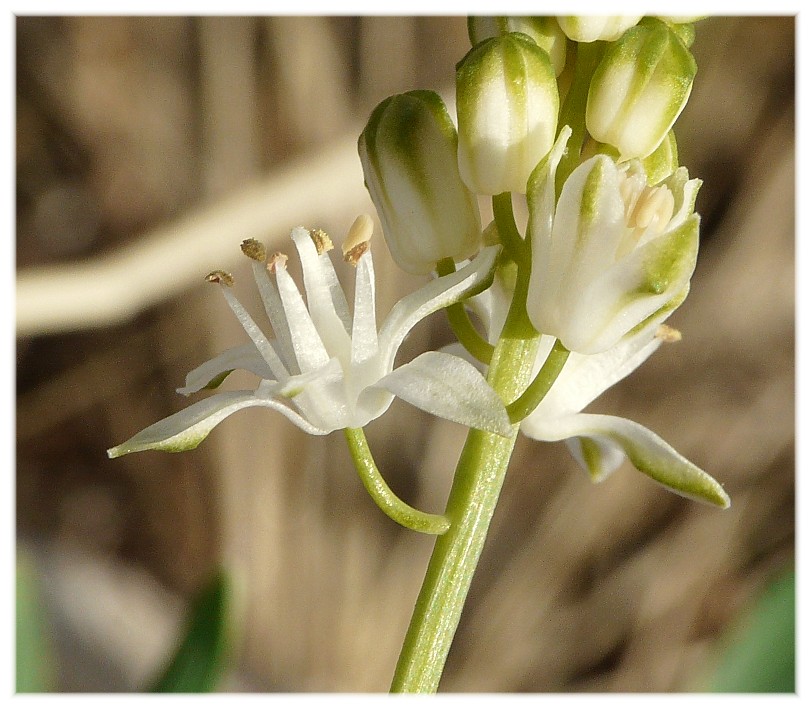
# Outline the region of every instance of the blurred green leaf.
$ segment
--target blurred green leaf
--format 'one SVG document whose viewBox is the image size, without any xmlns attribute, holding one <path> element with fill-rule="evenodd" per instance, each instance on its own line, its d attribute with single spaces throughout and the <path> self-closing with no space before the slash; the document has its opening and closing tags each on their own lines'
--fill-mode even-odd
<svg viewBox="0 0 810 708">
<path fill-rule="evenodd" d="M 220 569 L 193 600 L 185 630 L 180 643 L 161 676 L 151 688 L 151 692 L 194 693 L 209 692 L 214 690 L 224 671 L 227 660 L 229 633 L 228 615 L 230 607 L 230 586 L 226 573 Z"/>
<path fill-rule="evenodd" d="M 790 572 L 770 585 L 753 609 L 732 632 L 725 643 L 726 651 L 710 683 L 711 690 L 715 692 L 764 693 L 795 693 L 795 572 Z"/>
<path fill-rule="evenodd" d="M 51 648 L 47 640 L 37 578 L 36 568 L 33 561 L 25 551 L 18 547 L 16 562 L 16 692 L 21 693 L 38 693 L 53 690 L 52 679 L 52 655 Z"/>
</svg>

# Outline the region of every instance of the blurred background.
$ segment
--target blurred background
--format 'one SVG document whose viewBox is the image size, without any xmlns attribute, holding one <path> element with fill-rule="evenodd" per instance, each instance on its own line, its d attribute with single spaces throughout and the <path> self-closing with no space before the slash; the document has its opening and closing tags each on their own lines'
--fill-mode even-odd
<svg viewBox="0 0 810 708">
<path fill-rule="evenodd" d="M 250 236 L 286 251 L 291 226 L 322 227 L 340 242 L 357 212 L 375 213 L 363 185 L 355 141 L 371 109 L 390 93 L 429 87 L 452 97 L 455 64 L 469 48 L 464 17 L 23 17 L 16 17 L 16 245 L 17 288 L 16 511 L 18 567 L 26 582 L 19 596 L 39 623 L 40 686 L 57 691 L 137 691 L 149 686 L 176 644 L 190 601 L 221 565 L 232 580 L 230 663 L 218 688 L 233 691 L 385 691 L 388 686 L 433 541 L 390 523 L 364 494 L 339 434 L 310 438 L 275 413 L 251 409 L 227 419 L 197 450 L 179 455 L 144 453 L 109 461 L 104 450 L 188 403 L 173 391 L 194 366 L 245 337 L 206 274 L 215 268 L 233 271 L 243 303 L 255 298 L 238 244 Z M 699 22 L 693 49 L 699 70 L 690 102 L 676 126 L 681 162 L 705 182 L 698 199 L 704 241 L 690 296 L 669 322 L 684 334 L 591 408 L 632 418 L 653 429 L 727 487 L 733 506 L 723 513 L 669 494 L 627 465 L 594 487 L 561 446 L 520 439 L 442 684 L 445 691 L 688 691 L 708 688 L 728 642 L 770 587 L 792 570 L 794 553 L 794 17 L 722 17 Z M 382 471 L 399 495 L 426 510 L 441 511 L 465 430 L 398 404 L 366 430 Z M 420 282 L 395 270 L 379 235 L 374 245 L 380 319 L 396 299 Z M 451 339 L 444 317 L 435 315 L 416 329 L 399 354 L 405 360 Z"/>
</svg>

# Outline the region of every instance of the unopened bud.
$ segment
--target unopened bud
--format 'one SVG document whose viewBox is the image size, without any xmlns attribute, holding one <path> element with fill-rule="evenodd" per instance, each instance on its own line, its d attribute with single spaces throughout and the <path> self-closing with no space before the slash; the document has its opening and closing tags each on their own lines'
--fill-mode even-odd
<svg viewBox="0 0 810 708">
<path fill-rule="evenodd" d="M 586 127 L 596 140 L 618 148 L 622 161 L 647 157 L 661 144 L 685 105 L 691 91 L 696 69 L 694 58 L 674 32 L 663 23 L 652 20 L 627 31 L 619 41 L 609 45 L 593 76 L 589 91 L 586 113 Z"/>
<path fill-rule="evenodd" d="M 389 250 L 399 266 L 412 274 L 427 274 L 444 258 L 461 260 L 474 254 L 480 246 L 481 228 L 477 200 L 461 180 L 457 159 L 458 136 L 441 98 L 435 92 L 420 90 L 392 96 L 376 107 L 358 141 L 358 149 L 368 190 L 377 210 Z"/>
<path fill-rule="evenodd" d="M 624 32 L 638 23 L 642 16 L 557 16 L 557 20 L 562 30 L 569 39 L 577 42 L 614 41 L 621 37 Z"/>
<path fill-rule="evenodd" d="M 502 16 L 497 17 L 477 16 L 469 16 L 468 21 L 468 35 L 473 46 L 488 38 L 502 35 L 512 32 L 520 32 L 532 38 L 538 46 L 547 52 L 551 60 L 556 76 L 561 74 L 565 66 L 567 38 L 554 17 Z"/>
<path fill-rule="evenodd" d="M 556 133 L 559 99 L 554 70 L 548 55 L 529 37 L 520 33 L 510 33 L 485 40 L 471 49 L 458 66 L 456 83 L 459 130 L 458 164 L 463 181 L 476 193 L 492 195 L 508 192 L 525 193 L 527 180 L 532 171 L 551 149 Z"/>
<path fill-rule="evenodd" d="M 647 182 L 651 185 L 657 184 L 671 175 L 679 167 L 677 145 L 674 133 L 671 129 L 658 147 L 649 155 L 641 160 L 641 163 L 647 176 Z"/>
</svg>

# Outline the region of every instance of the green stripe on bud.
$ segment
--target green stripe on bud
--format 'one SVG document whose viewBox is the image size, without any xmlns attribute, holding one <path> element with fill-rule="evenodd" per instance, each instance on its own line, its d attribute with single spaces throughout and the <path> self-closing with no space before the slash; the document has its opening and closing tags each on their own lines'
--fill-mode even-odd
<svg viewBox="0 0 810 708">
<path fill-rule="evenodd" d="M 510 33 L 484 40 L 471 49 L 458 66 L 456 80 L 459 133 L 458 163 L 462 178 L 475 193 L 492 195 L 508 192 L 525 193 L 527 180 L 533 169 L 551 149 L 556 133 L 559 99 L 554 71 L 548 54 L 526 35 L 519 33 Z"/>
<path fill-rule="evenodd" d="M 360 136 L 358 146 L 366 184 L 379 216 L 390 252 L 400 267 L 412 274 L 426 274 L 433 270 L 437 262 L 445 258 L 460 260 L 473 255 L 480 247 L 481 227 L 477 201 L 460 179 L 457 158 L 458 139 L 456 130 L 441 98 L 433 91 L 414 91 L 389 97 L 377 106 Z"/>
<path fill-rule="evenodd" d="M 536 44 L 548 53 L 557 77 L 561 74 L 565 66 L 567 38 L 554 17 L 502 16 L 496 17 L 470 16 L 467 23 L 470 41 L 473 46 L 486 39 L 503 35 L 513 32 L 520 32 L 532 38 Z"/>
<path fill-rule="evenodd" d="M 614 41 L 621 37 L 624 32 L 638 23 L 642 16 L 558 16 L 557 20 L 561 28 L 568 38 L 576 42 Z"/>
<path fill-rule="evenodd" d="M 619 41 L 609 45 L 591 81 L 586 112 L 586 127 L 595 140 L 613 145 L 619 150 L 622 160 L 647 157 L 662 143 L 685 105 L 691 91 L 696 69 L 694 58 L 675 33 L 665 24 L 655 20 L 646 20 L 644 24 L 628 30 Z"/>
</svg>

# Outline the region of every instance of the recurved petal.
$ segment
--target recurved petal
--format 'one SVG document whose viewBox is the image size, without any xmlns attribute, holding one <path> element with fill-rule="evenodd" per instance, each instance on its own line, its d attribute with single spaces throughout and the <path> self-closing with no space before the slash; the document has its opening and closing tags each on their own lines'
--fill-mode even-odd
<svg viewBox="0 0 810 708">
<path fill-rule="evenodd" d="M 652 355 L 661 344 L 661 340 L 653 336 L 653 332 L 648 329 L 638 335 L 624 339 L 610 349 L 596 355 L 583 355 L 572 351 L 559 376 L 546 396 L 528 418 L 556 418 L 573 413 L 578 413 L 606 390 L 630 374 Z M 539 360 L 535 366 L 539 370 L 543 361 Z M 544 337 L 544 344 L 550 339 L 553 343 L 553 338 Z"/>
<path fill-rule="evenodd" d="M 241 346 L 232 348 L 224 352 L 194 369 L 186 377 L 185 386 L 177 389 L 177 393 L 187 395 L 205 389 L 213 389 L 218 387 L 233 370 L 240 369 L 249 371 L 264 379 L 271 380 L 275 378 L 272 371 L 253 343 L 249 343 Z"/>
<path fill-rule="evenodd" d="M 384 388 L 411 404 L 434 415 L 471 427 L 505 436 L 511 433 L 511 425 L 505 407 L 499 396 L 487 383 L 482 375 L 473 365 L 458 357 L 438 352 L 427 352 L 382 378 L 375 386 Z"/>
<path fill-rule="evenodd" d="M 244 408 L 256 406 L 268 407 L 279 411 L 299 427 L 311 434 L 324 434 L 328 432 L 315 427 L 283 403 L 270 397 L 274 387 L 264 384 L 255 391 L 232 391 L 215 394 L 147 427 L 125 442 L 108 450 L 107 454 L 111 459 L 130 453 L 151 450 L 160 450 L 170 452 L 180 452 L 196 448 L 207 436 L 215 426 L 230 415 Z"/>
<path fill-rule="evenodd" d="M 610 447 L 621 450 L 639 471 L 647 475 L 655 481 L 682 496 L 723 508 L 730 507 L 730 499 L 720 484 L 713 478 L 681 455 L 656 434 L 637 423 L 620 417 L 592 414 L 575 414 L 564 418 L 536 420 L 531 424 L 523 423 L 522 430 L 531 437 L 545 441 L 566 440 L 579 437 L 580 452 L 587 468 L 595 479 L 601 479 L 610 471 L 611 461 L 616 461 L 615 453 L 607 451 Z"/>
</svg>

